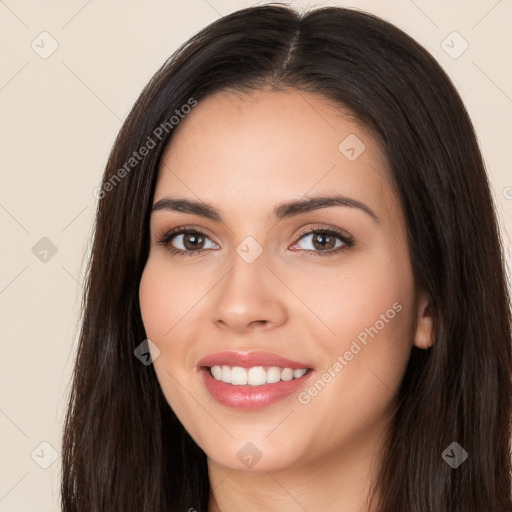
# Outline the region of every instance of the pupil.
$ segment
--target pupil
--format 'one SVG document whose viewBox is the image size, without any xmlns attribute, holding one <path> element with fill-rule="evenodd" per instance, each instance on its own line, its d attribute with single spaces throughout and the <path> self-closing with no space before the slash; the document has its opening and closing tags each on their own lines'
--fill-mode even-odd
<svg viewBox="0 0 512 512">
<path fill-rule="evenodd" d="M 184 238 L 184 244 L 187 249 L 197 249 L 197 245 L 201 243 L 203 237 L 200 235 L 188 233 Z M 189 243 L 190 239 L 194 240 L 191 244 Z"/>
<path fill-rule="evenodd" d="M 323 234 L 317 234 L 317 235 L 314 240 L 319 243 L 321 249 L 325 249 L 327 244 L 329 247 L 327 248 L 332 248 L 332 243 L 333 239 L 334 238 L 329 235 Z"/>
</svg>

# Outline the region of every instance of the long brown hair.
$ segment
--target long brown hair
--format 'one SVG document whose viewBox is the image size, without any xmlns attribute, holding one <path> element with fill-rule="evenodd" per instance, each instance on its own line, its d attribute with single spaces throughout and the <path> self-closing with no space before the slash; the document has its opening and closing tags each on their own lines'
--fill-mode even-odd
<svg viewBox="0 0 512 512">
<path fill-rule="evenodd" d="M 205 453 L 194 443 L 165 400 L 152 365 L 142 365 L 133 352 L 145 338 L 138 299 L 138 287 L 149 249 L 149 217 L 160 159 L 175 130 L 169 120 L 187 105 L 220 90 L 250 91 L 264 86 L 289 87 L 317 93 L 349 110 L 376 135 L 386 155 L 405 216 L 409 246 L 416 283 L 430 295 L 435 313 L 435 343 L 428 351 L 414 348 L 400 389 L 400 400 L 378 479 L 381 512 L 463 512 L 488 510 L 503 512 L 512 510 L 510 444 L 512 354 L 510 303 L 495 211 L 485 168 L 469 116 L 454 86 L 434 58 L 403 31 L 371 14 L 340 7 L 319 8 L 302 14 L 282 5 L 266 5 L 239 10 L 214 22 L 182 45 L 156 73 L 141 94 L 122 127 L 114 145 L 104 173 L 83 302 L 83 318 L 63 438 L 62 512 L 157 512 L 184 510 L 207 511 L 210 488 Z M 469 454 L 466 460 L 455 469 L 441 455 L 455 441 Z"/>
</svg>

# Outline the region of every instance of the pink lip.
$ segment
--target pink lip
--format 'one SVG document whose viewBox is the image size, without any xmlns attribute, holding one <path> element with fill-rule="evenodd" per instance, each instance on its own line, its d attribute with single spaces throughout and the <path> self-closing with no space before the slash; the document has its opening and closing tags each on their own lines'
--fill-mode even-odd
<svg viewBox="0 0 512 512">
<path fill-rule="evenodd" d="M 249 410 L 261 409 L 290 395 L 306 385 L 315 373 L 310 364 L 291 360 L 269 352 L 260 352 L 223 351 L 202 358 L 197 364 L 200 369 L 201 377 L 206 388 L 212 397 L 220 403 L 231 408 Z M 237 366 L 247 368 L 258 366 L 269 367 L 274 366 L 282 368 L 301 369 L 309 369 L 307 373 L 299 378 L 286 381 L 258 386 L 244 385 L 234 385 L 216 380 L 211 374 L 209 368 L 217 365 Z"/>
<path fill-rule="evenodd" d="M 234 385 L 216 380 L 210 373 L 209 368 L 201 368 L 200 373 L 204 384 L 210 394 L 215 400 L 224 405 L 235 409 L 252 410 L 260 409 L 270 405 L 296 392 L 301 388 L 305 386 L 316 372 L 311 370 L 301 377 L 287 381 L 281 381 L 277 383 L 258 386 L 242 385 Z"/>
<path fill-rule="evenodd" d="M 202 358 L 197 364 L 198 367 L 209 367 L 217 365 L 237 366 L 247 368 L 257 366 L 274 366 L 282 368 L 300 369 L 304 368 L 306 369 L 311 368 L 310 364 L 291 360 L 269 352 L 255 351 L 251 352 L 229 351 L 222 351 Z"/>
</svg>

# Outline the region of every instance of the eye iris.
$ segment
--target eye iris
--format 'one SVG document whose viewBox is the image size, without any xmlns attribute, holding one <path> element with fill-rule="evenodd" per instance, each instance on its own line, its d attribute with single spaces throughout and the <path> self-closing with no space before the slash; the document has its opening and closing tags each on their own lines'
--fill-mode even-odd
<svg viewBox="0 0 512 512">
<path fill-rule="evenodd" d="M 335 238 L 332 236 L 327 234 L 321 233 L 319 233 L 314 236 L 313 241 L 315 248 L 322 250 L 334 248 L 335 244 Z M 317 242 L 319 242 L 320 246 L 318 247 L 316 246 Z"/>
<path fill-rule="evenodd" d="M 198 249 L 198 246 L 202 245 L 203 242 L 204 244 L 204 238 L 202 235 L 195 233 L 185 233 L 183 237 L 183 243 L 186 248 L 190 250 L 194 250 Z M 190 244 L 189 245 L 190 240 L 191 239 L 194 241 Z"/>
</svg>

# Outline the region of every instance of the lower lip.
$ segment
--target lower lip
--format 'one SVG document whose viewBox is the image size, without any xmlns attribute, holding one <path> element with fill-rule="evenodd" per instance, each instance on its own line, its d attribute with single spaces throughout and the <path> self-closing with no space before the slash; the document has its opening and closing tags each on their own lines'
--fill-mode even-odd
<svg viewBox="0 0 512 512">
<path fill-rule="evenodd" d="M 298 391 L 310 378 L 314 371 L 310 370 L 302 377 L 286 381 L 258 386 L 240 385 L 234 385 L 220 381 L 212 377 L 208 368 L 201 368 L 202 379 L 211 396 L 220 403 L 226 406 L 237 409 L 251 410 L 260 409 L 270 405 Z"/>
</svg>

